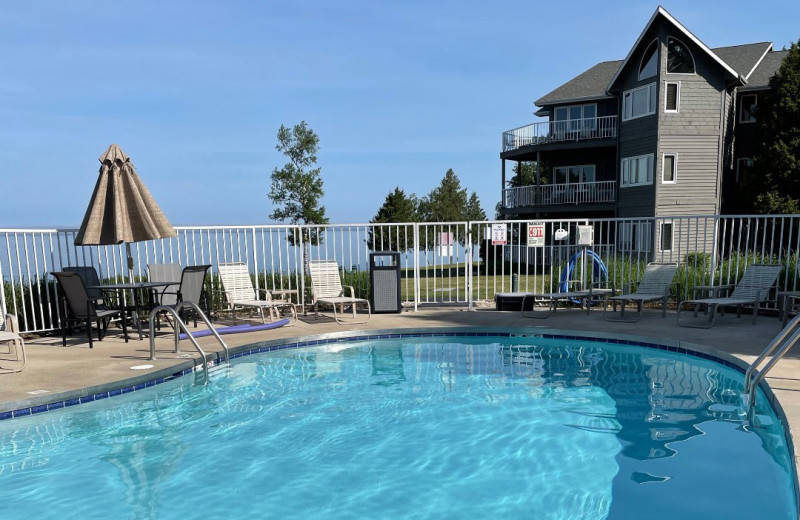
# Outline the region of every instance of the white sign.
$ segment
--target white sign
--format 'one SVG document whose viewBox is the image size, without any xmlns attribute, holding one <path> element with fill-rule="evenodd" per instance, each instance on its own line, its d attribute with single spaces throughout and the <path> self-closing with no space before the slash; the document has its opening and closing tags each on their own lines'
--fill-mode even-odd
<svg viewBox="0 0 800 520">
<path fill-rule="evenodd" d="M 542 222 L 528 222 L 528 228 L 527 243 L 528 247 L 543 247 L 545 244 L 545 224 Z"/>
<path fill-rule="evenodd" d="M 577 225 L 578 237 L 578 241 L 577 245 L 582 246 L 593 246 L 593 227 L 589 225 Z"/>
<path fill-rule="evenodd" d="M 558 241 L 563 240 L 569 236 L 569 232 L 562 228 L 557 229 L 554 234 L 554 239 Z"/>
<path fill-rule="evenodd" d="M 507 242 L 507 225 L 504 223 L 492 224 L 492 245 L 505 245 Z"/>
</svg>

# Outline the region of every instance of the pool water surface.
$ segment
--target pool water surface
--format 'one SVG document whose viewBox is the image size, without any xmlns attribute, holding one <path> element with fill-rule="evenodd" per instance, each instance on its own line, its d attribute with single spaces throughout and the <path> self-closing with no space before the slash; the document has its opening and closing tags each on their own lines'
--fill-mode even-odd
<svg viewBox="0 0 800 520">
<path fill-rule="evenodd" d="M 759 399 L 759 427 L 750 426 L 739 411 L 742 375 L 737 371 L 700 358 L 648 348 L 578 340 L 442 337 L 336 343 L 310 348 L 280 350 L 236 359 L 230 371 L 218 371 L 204 387 L 188 376 L 138 392 L 62 410 L 0 422 L 0 487 L 3 491 L 3 518 L 160 518 L 364 518 L 709 519 L 797 519 L 790 455 L 783 428 L 763 396 Z"/>
</svg>

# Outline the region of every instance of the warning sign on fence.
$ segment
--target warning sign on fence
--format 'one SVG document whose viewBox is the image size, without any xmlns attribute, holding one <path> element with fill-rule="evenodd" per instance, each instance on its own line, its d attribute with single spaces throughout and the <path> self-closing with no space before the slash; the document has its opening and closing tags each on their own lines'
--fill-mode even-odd
<svg viewBox="0 0 800 520">
<path fill-rule="evenodd" d="M 507 242 L 507 228 L 505 222 L 500 224 L 492 224 L 492 245 L 505 245 Z"/>
<path fill-rule="evenodd" d="M 528 247 L 543 247 L 545 244 L 545 238 L 544 234 L 545 230 L 545 224 L 542 222 L 528 222 L 528 228 L 527 243 Z"/>
</svg>

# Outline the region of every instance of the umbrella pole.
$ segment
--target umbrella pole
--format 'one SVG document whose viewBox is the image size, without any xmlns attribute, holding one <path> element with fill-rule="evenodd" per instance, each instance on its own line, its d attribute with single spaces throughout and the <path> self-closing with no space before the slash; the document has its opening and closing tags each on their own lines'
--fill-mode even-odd
<svg viewBox="0 0 800 520">
<path fill-rule="evenodd" d="M 131 246 L 129 242 L 126 242 L 127 264 L 128 271 L 129 277 L 129 283 L 134 283 L 135 282 L 133 269 L 134 265 L 133 259 L 132 257 Z"/>
</svg>

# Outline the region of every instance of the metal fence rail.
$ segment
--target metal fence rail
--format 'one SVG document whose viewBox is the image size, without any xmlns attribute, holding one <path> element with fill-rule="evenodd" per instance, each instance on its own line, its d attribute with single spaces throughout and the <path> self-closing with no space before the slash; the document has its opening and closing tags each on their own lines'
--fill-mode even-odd
<svg viewBox="0 0 800 520">
<path fill-rule="evenodd" d="M 371 251 L 397 251 L 401 253 L 401 297 L 406 307 L 434 304 L 489 305 L 497 292 L 523 291 L 554 292 L 571 269 L 571 278 L 594 279 L 604 273 L 618 289 L 637 280 L 647 261 L 678 262 L 680 267 L 674 296 L 686 299 L 694 286 L 734 284 L 749 265 L 757 262 L 783 265 L 778 290 L 798 290 L 797 254 L 800 249 L 800 215 L 746 216 L 686 216 L 628 219 L 570 219 L 541 221 L 544 231 L 542 246 L 528 246 L 529 220 L 501 221 L 380 224 L 359 223 L 318 226 L 202 226 L 176 227 L 177 238 L 132 244 L 135 279 L 146 280 L 148 263 L 211 264 L 211 299 L 213 308 L 222 308 L 223 294 L 216 275 L 218 263 L 240 261 L 248 265 L 257 288 L 298 290 L 298 304 L 310 303 L 309 285 L 304 274 L 304 258 L 336 260 L 342 269 L 343 283 L 354 286 L 361 297 L 369 296 L 368 262 Z M 76 265 L 94 266 L 102 280 L 129 281 L 124 246 L 74 246 L 75 229 L 0 229 L 0 321 L 8 311 L 18 316 L 21 329 L 29 333 L 57 329 L 61 312 L 54 280 L 47 273 Z M 594 245 L 591 249 L 603 263 L 604 272 L 593 259 L 579 254 L 584 249 L 575 245 L 577 225 L 593 225 Z M 566 238 L 556 240 L 558 230 Z"/>
</svg>

